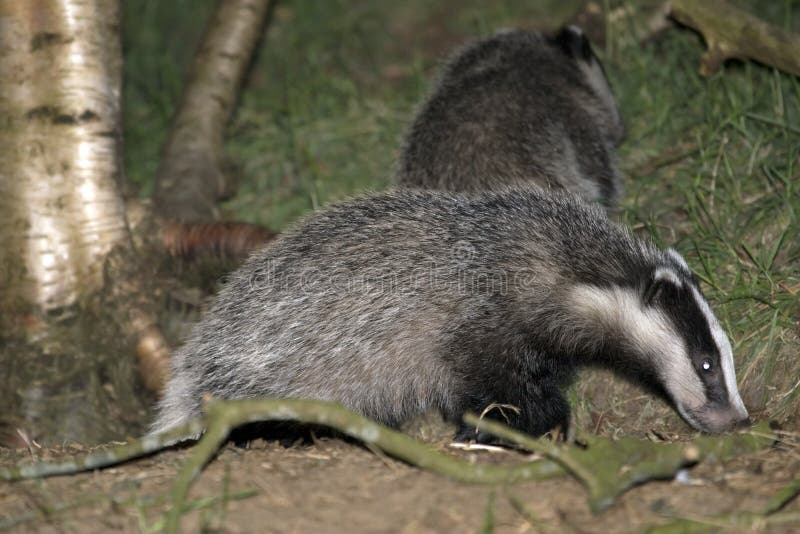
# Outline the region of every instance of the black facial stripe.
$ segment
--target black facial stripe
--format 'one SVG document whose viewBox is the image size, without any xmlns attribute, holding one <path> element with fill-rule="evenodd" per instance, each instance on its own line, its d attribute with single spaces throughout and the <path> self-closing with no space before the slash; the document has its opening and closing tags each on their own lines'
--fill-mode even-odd
<svg viewBox="0 0 800 534">
<path fill-rule="evenodd" d="M 711 332 L 711 327 L 708 319 L 696 302 L 692 290 L 685 282 L 683 288 L 678 288 L 673 285 L 669 285 L 670 289 L 660 292 L 656 303 L 670 319 L 678 332 L 682 334 L 687 353 L 691 359 L 692 366 L 704 387 L 706 396 L 710 401 L 724 404 L 729 401 L 729 393 L 726 387 L 722 369 L 721 355 Z M 707 358 L 712 361 L 712 369 L 709 373 L 702 369 L 702 361 Z"/>
</svg>

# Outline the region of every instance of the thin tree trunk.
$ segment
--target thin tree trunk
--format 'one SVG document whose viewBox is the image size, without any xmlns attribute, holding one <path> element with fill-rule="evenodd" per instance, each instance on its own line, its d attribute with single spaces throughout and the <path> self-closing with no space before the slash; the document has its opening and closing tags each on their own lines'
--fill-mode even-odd
<svg viewBox="0 0 800 534">
<path fill-rule="evenodd" d="M 262 32 L 272 2 L 268 0 L 221 0 L 214 14 L 210 19 L 200 47 L 196 55 L 157 173 L 154 198 L 157 211 L 161 216 L 186 221 L 206 221 L 216 218 L 216 202 L 230 191 L 231 185 L 222 168 L 222 147 L 224 130 L 233 110 L 240 85 Z"/>
</svg>

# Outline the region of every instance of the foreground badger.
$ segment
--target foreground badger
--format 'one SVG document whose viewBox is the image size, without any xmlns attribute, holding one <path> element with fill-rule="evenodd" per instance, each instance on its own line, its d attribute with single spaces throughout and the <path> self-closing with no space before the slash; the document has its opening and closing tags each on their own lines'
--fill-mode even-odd
<svg viewBox="0 0 800 534">
<path fill-rule="evenodd" d="M 399 186 L 471 192 L 531 182 L 551 188 L 563 188 L 608 207 L 614 207 L 621 194 L 621 181 L 615 164 L 615 148 L 622 138 L 624 129 L 606 76 L 585 35 L 576 27 L 567 27 L 552 38 L 536 32 L 507 31 L 469 45 L 456 54 L 444 68 L 439 81 L 426 103 L 420 108 L 407 135 L 395 178 Z"/>
<path fill-rule="evenodd" d="M 672 250 L 661 250 L 607 219 L 601 208 L 579 202 L 570 195 L 529 188 L 470 197 L 442 192 L 405 190 L 356 199 L 317 213 L 248 260 L 228 281 L 206 315 L 174 358 L 172 375 L 152 430 L 165 430 L 200 414 L 203 394 L 229 399 L 251 397 L 301 397 L 336 401 L 364 415 L 393 426 L 433 408 L 457 422 L 466 410 L 479 412 L 492 403 L 513 404 L 521 410 L 509 423 L 535 436 L 568 422 L 569 407 L 562 393 L 580 366 L 605 366 L 661 395 L 695 428 L 709 432 L 727 431 L 749 417 L 737 390 L 731 346 L 682 256 Z M 470 435 L 462 426 L 461 439 Z"/>
</svg>

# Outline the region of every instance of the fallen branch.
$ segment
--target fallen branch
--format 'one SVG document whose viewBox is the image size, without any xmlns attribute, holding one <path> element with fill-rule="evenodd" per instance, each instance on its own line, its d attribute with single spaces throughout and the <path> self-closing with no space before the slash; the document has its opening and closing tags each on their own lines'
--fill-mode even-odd
<svg viewBox="0 0 800 534">
<path fill-rule="evenodd" d="M 702 57 L 700 72 L 705 77 L 717 71 L 725 60 L 734 58 L 754 60 L 800 77 L 800 36 L 760 20 L 746 11 L 733 6 L 722 0 L 672 0 L 670 14 L 676 21 L 697 31 L 703 35 L 708 49 Z"/>
<path fill-rule="evenodd" d="M 202 432 L 203 424 L 201 420 L 195 420 L 186 424 L 158 435 L 147 436 L 126 444 L 82 455 L 74 456 L 64 460 L 57 460 L 49 462 L 37 462 L 24 464 L 11 467 L 0 467 L 0 480 L 7 481 L 41 478 L 64 475 L 70 475 L 116 465 L 163 450 L 194 435 L 198 435 Z"/>
<path fill-rule="evenodd" d="M 589 494 L 589 506 L 595 514 L 610 507 L 618 496 L 633 487 L 652 480 L 670 480 L 681 469 L 699 462 L 711 455 L 720 460 L 762 449 L 772 444 L 775 440 L 766 423 L 744 433 L 715 437 L 701 437 L 690 443 L 653 443 L 634 438 L 623 438 L 615 441 L 593 437 L 586 438 L 587 445 L 586 449 L 568 449 L 547 441 L 537 440 L 497 422 L 468 415 L 464 416 L 467 423 L 476 425 L 479 429 L 540 454 L 557 463 L 585 486 Z"/>
<path fill-rule="evenodd" d="M 593 437 L 587 439 L 588 447 L 584 450 L 568 448 L 549 441 L 535 439 L 499 423 L 472 415 L 465 416 L 465 421 L 487 432 L 545 456 L 548 460 L 507 465 L 479 465 L 442 453 L 402 433 L 388 428 L 351 411 L 338 404 L 306 399 L 254 399 L 209 402 L 206 417 L 162 434 L 145 437 L 130 444 L 59 462 L 42 462 L 0 469 L 0 479 L 15 480 L 76 473 L 118 464 L 163 449 L 206 430 L 177 475 L 171 494 L 172 502 L 165 524 L 165 532 L 177 532 L 182 511 L 192 482 L 225 442 L 232 430 L 246 424 L 267 421 L 293 421 L 327 426 L 410 464 L 461 482 L 493 485 L 545 479 L 569 473 L 587 487 L 591 509 L 596 512 L 607 509 L 620 494 L 634 486 L 650 480 L 671 479 L 679 469 L 713 455 L 720 460 L 765 448 L 774 442 L 772 434 L 765 425 L 746 433 L 717 437 L 701 437 L 691 443 L 658 444 L 630 438 L 614 441 Z M 797 493 L 795 488 L 786 491 L 780 506 Z"/>
<path fill-rule="evenodd" d="M 261 399 L 257 400 L 211 401 L 208 405 L 207 418 L 207 431 L 181 469 L 173 487 L 173 504 L 168 513 L 164 532 L 171 533 L 178 532 L 181 510 L 192 482 L 224 443 L 231 430 L 245 424 L 266 421 L 293 421 L 322 425 L 332 428 L 413 465 L 458 481 L 481 484 L 511 483 L 528 480 L 540 480 L 562 475 L 564 471 L 555 464 L 547 461 L 527 462 L 509 466 L 500 466 L 476 464 L 442 453 L 400 432 L 392 430 L 351 411 L 338 404 L 306 399 Z"/>
</svg>

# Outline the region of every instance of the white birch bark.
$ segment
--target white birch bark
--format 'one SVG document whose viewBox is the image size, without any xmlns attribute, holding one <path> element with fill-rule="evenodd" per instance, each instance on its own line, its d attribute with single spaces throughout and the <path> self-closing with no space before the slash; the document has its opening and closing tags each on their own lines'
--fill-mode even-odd
<svg viewBox="0 0 800 534">
<path fill-rule="evenodd" d="M 0 0 L 0 203 L 0 310 L 18 309 L 21 303 L 30 309 L 45 311 L 67 307 L 102 284 L 103 258 L 114 245 L 129 237 L 119 185 L 122 177 L 120 115 L 121 54 L 118 31 L 119 17 L 117 0 Z"/>
</svg>

